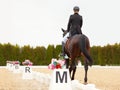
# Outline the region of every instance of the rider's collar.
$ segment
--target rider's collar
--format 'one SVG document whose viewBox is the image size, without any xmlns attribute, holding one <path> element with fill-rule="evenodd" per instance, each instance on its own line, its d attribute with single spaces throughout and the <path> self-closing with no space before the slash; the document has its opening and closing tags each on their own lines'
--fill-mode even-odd
<svg viewBox="0 0 120 90">
<path fill-rule="evenodd" d="M 77 14 L 79 13 L 75 13 L 73 14 Z"/>
</svg>

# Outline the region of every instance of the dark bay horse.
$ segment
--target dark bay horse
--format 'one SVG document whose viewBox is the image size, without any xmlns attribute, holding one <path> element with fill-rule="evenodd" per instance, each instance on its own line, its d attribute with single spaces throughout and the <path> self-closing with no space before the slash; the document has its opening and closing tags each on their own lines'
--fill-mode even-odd
<svg viewBox="0 0 120 90">
<path fill-rule="evenodd" d="M 72 80 L 74 80 L 74 76 L 76 71 L 76 59 L 75 61 L 76 58 L 81 56 L 81 55 L 85 57 L 84 63 L 85 75 L 84 82 L 86 85 L 87 81 L 87 77 L 88 65 L 92 66 L 93 61 L 90 55 L 90 46 L 89 39 L 87 38 L 88 37 L 82 34 L 76 34 L 78 35 L 74 35 L 74 36 L 69 38 L 66 43 L 65 46 L 65 52 L 71 60 L 70 66 L 69 67 L 69 62 L 70 60 L 66 59 L 66 67 L 69 68 L 71 79 Z M 62 28 L 63 34 L 64 37 L 67 33 L 67 31 L 63 29 Z M 72 76 L 71 74 L 72 71 Z"/>
</svg>

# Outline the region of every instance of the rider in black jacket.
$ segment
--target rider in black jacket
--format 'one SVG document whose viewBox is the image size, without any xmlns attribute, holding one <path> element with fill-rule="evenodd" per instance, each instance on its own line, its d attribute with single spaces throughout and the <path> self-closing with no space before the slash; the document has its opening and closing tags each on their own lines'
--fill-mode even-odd
<svg viewBox="0 0 120 90">
<path fill-rule="evenodd" d="M 71 37 L 77 34 L 82 34 L 82 30 L 81 29 L 83 22 L 82 16 L 80 15 L 79 14 L 79 7 L 77 6 L 76 5 L 73 9 L 74 13 L 75 14 L 71 15 L 70 16 L 67 28 L 67 32 L 69 32 L 69 37 Z M 62 55 L 64 58 L 65 54 L 64 49 L 65 43 L 66 42 L 62 42 Z"/>
<path fill-rule="evenodd" d="M 81 28 L 83 23 L 83 20 L 81 15 L 79 15 L 79 8 L 80 7 L 76 6 L 73 8 L 74 14 L 70 16 L 68 24 L 67 31 L 70 32 L 70 36 L 72 36 L 76 34 L 82 34 Z"/>
</svg>

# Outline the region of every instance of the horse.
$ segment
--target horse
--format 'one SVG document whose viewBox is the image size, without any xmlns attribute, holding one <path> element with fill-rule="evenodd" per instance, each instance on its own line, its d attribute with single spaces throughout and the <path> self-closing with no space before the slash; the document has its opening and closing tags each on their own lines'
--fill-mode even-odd
<svg viewBox="0 0 120 90">
<path fill-rule="evenodd" d="M 70 59 L 66 59 L 66 68 L 70 68 L 69 69 L 71 80 L 74 80 L 74 78 L 76 70 L 76 64 L 77 66 L 76 62 L 76 58 L 82 56 L 84 56 L 85 60 L 84 61 L 84 67 L 85 71 L 84 84 L 87 84 L 87 77 L 88 65 L 92 66 L 93 62 L 93 60 L 90 55 L 90 44 L 89 40 L 87 36 L 83 34 L 77 34 L 73 36 L 68 38 L 68 39 L 65 44 L 64 50 L 67 55 L 69 58 Z M 63 33 L 63 37 L 67 34 L 67 30 L 62 29 Z M 69 61 L 71 61 L 70 65 L 69 66 Z M 72 75 L 71 73 L 72 71 Z"/>
</svg>

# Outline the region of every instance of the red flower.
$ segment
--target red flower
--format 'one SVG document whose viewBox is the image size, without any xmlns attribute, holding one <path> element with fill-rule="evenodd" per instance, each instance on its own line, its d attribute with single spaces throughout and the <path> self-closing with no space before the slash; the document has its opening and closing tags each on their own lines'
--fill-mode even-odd
<svg viewBox="0 0 120 90">
<path fill-rule="evenodd" d="M 61 65 L 59 64 L 57 64 L 56 67 L 56 69 L 61 69 Z"/>
</svg>

